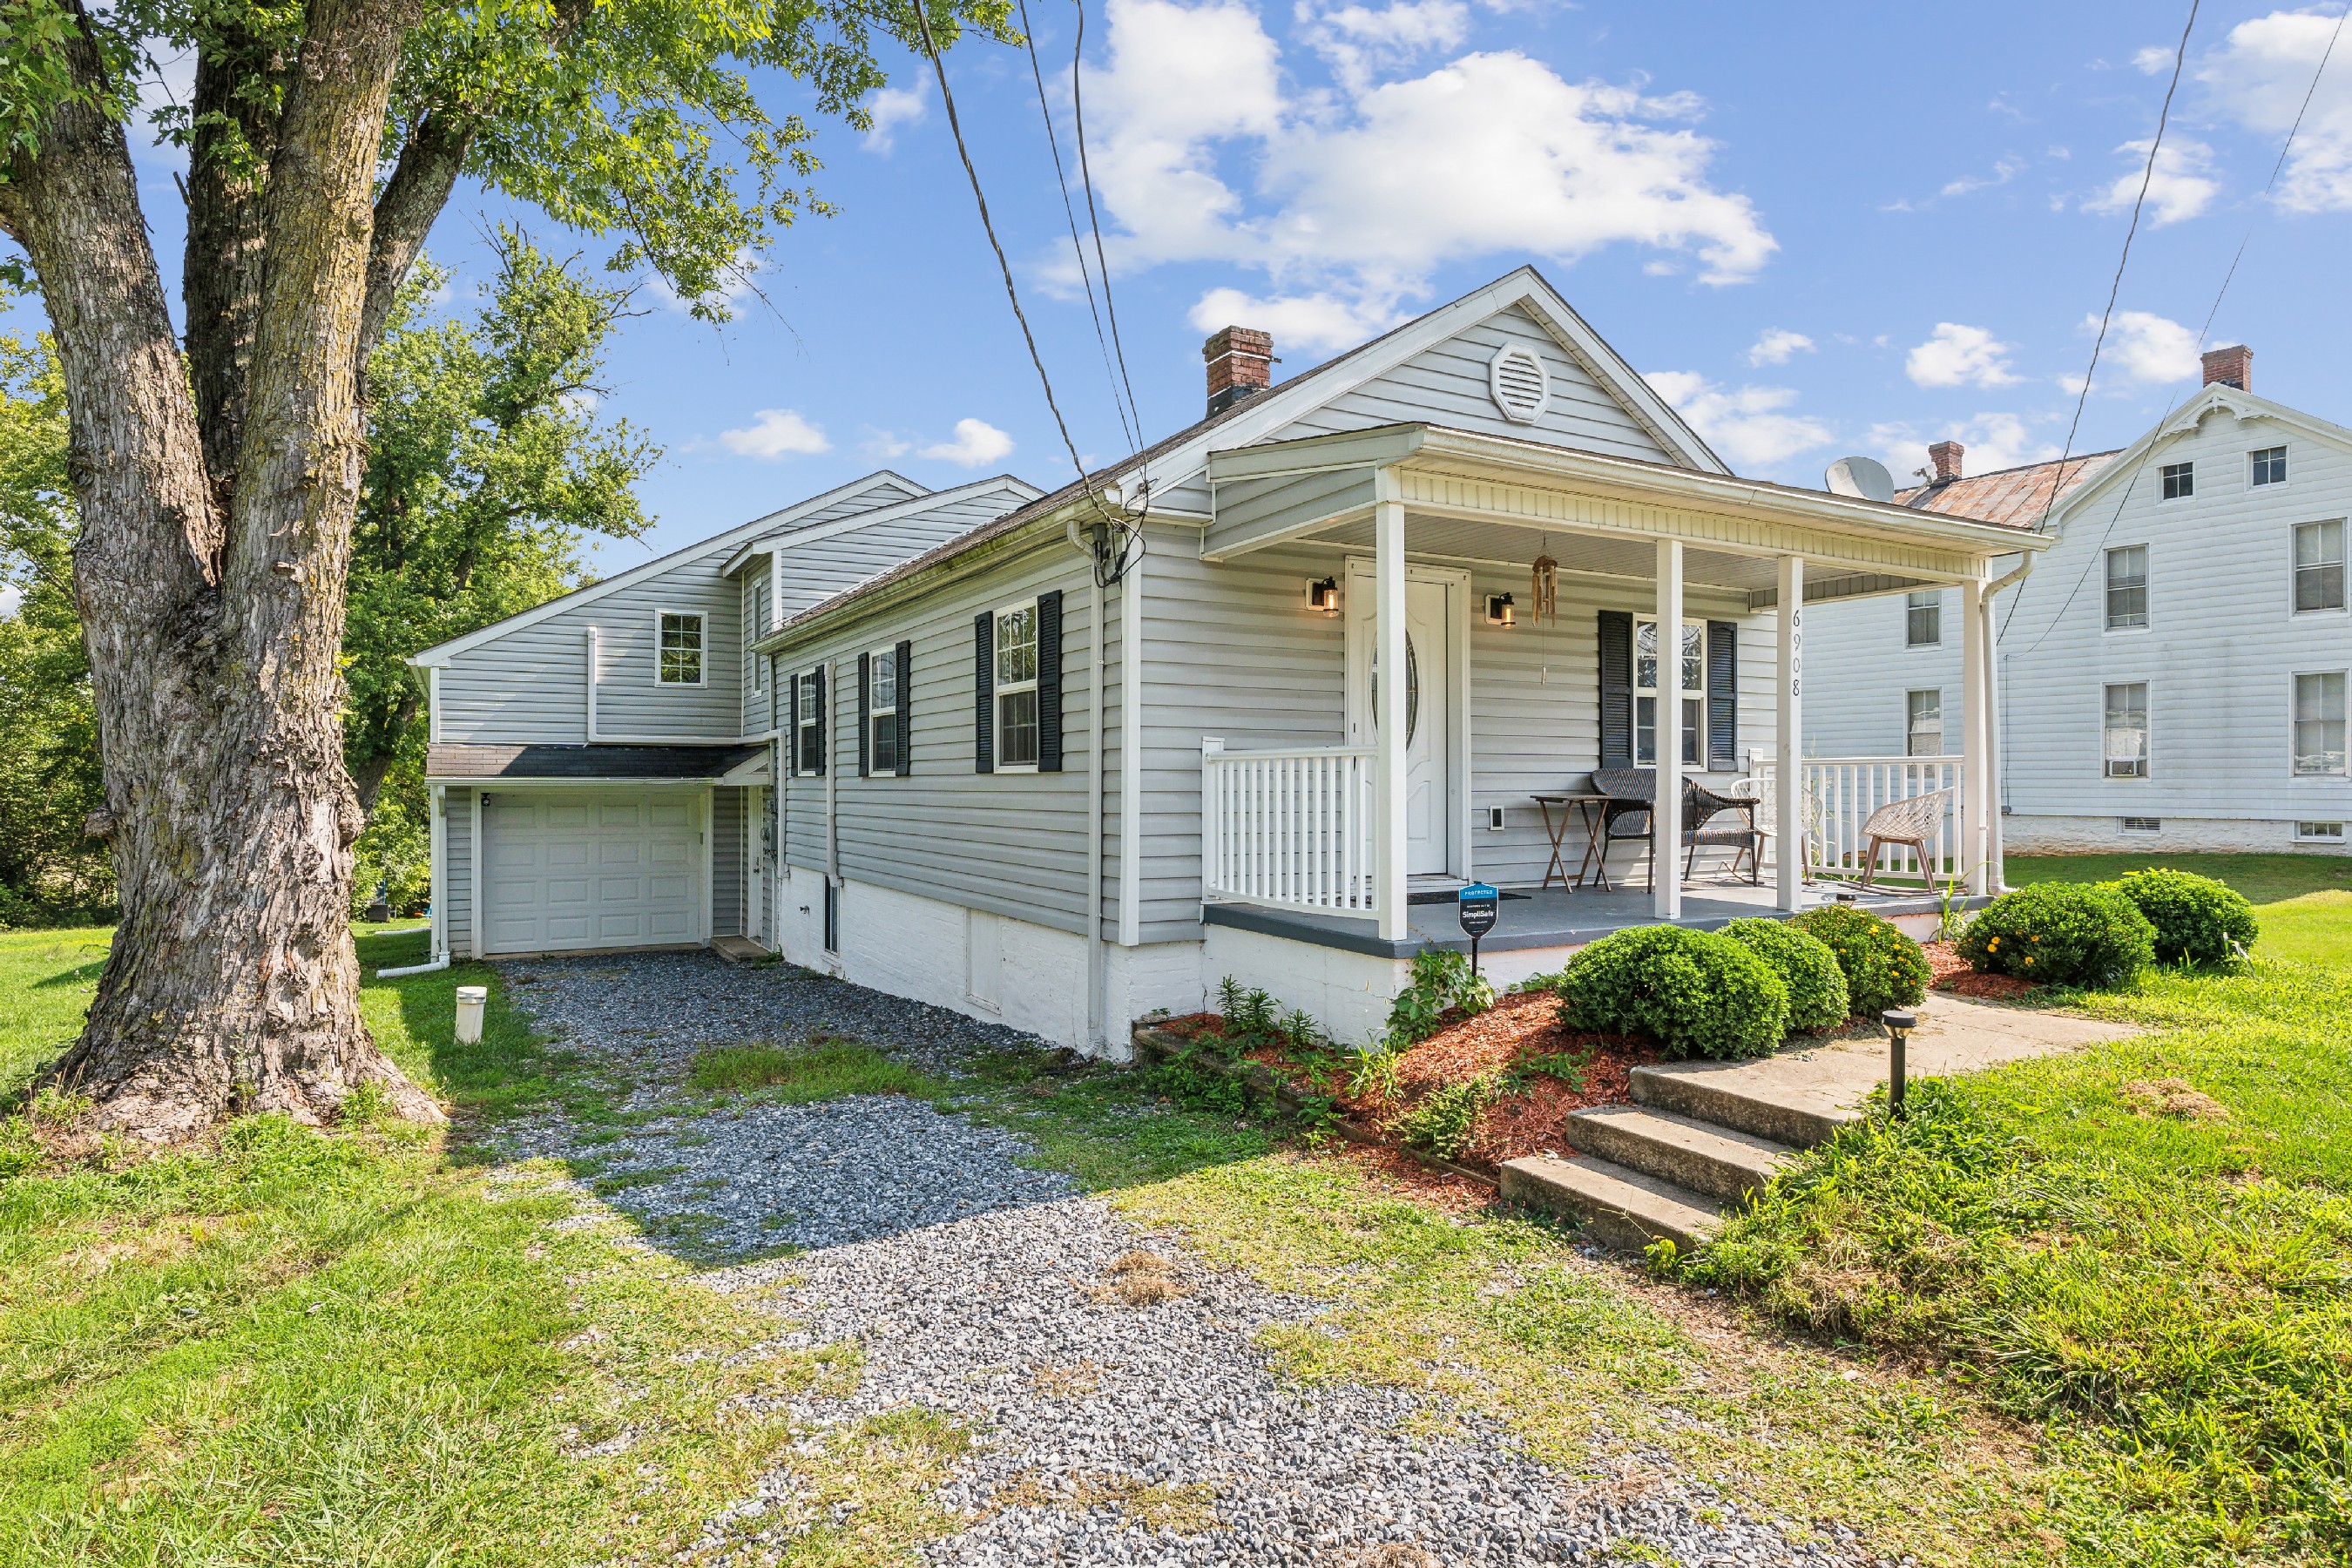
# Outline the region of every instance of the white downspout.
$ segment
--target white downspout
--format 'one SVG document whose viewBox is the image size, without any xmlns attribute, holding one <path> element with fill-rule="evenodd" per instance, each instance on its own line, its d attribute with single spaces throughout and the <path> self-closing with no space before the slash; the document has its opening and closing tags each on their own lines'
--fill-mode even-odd
<svg viewBox="0 0 2352 1568">
<path fill-rule="evenodd" d="M 1979 640 L 1984 667 L 1982 674 L 1987 716 L 1984 740 L 1988 789 L 1986 803 L 1986 891 L 1996 894 L 2009 890 L 2004 876 L 2003 815 L 2006 787 L 2001 752 L 2002 699 L 1999 678 L 1999 622 L 1995 611 L 1995 596 L 2001 589 L 2022 583 L 2034 568 L 2035 556 L 2028 552 L 2014 570 L 1987 584 L 1979 595 L 1984 631 Z"/>
<path fill-rule="evenodd" d="M 1108 1046 L 1104 1004 L 1108 988 L 1101 929 L 1105 873 L 1103 844 L 1105 816 L 1104 589 L 1093 552 L 1080 536 L 1075 519 L 1066 521 L 1066 537 L 1088 561 L 1090 584 L 1089 671 L 1090 722 L 1089 742 L 1084 1028 L 1087 1044 Z"/>
<path fill-rule="evenodd" d="M 436 972 L 449 967 L 451 961 L 447 944 L 445 893 L 446 835 L 446 785 L 431 785 L 428 832 L 431 920 L 430 958 L 423 964 L 377 969 L 376 977 L 380 980 Z M 430 722 L 437 729 L 437 713 Z"/>
<path fill-rule="evenodd" d="M 600 652 L 600 628 L 593 625 L 586 628 L 585 637 L 586 652 L 585 719 L 586 743 L 593 744 L 599 742 L 596 689 L 599 678 Z"/>
</svg>

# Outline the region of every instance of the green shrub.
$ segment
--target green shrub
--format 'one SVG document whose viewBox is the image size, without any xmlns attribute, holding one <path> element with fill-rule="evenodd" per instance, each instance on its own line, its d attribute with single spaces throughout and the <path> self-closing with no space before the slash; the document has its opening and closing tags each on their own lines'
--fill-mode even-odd
<svg viewBox="0 0 2352 1568">
<path fill-rule="evenodd" d="M 1559 995 L 1559 1021 L 1570 1028 L 1649 1036 L 1672 1054 L 1736 1058 L 1768 1055 L 1785 1035 L 1789 1013 L 1789 990 L 1769 964 L 1734 939 L 1675 926 L 1659 925 L 1622 930 L 1580 949 L 1549 987 Z"/>
<path fill-rule="evenodd" d="M 1391 1048 L 1402 1048 L 1435 1034 L 1443 1025 L 1444 1013 L 1458 1006 L 1473 1016 L 1490 1008 L 1496 996 L 1491 984 L 1473 973 L 1466 954 L 1428 946 L 1412 959 L 1411 982 L 1394 999 L 1387 1026 L 1386 1040 Z"/>
<path fill-rule="evenodd" d="M 1231 976 L 1225 976 L 1219 984 L 1219 1032 L 1214 1036 L 1203 1037 L 1201 1043 L 1231 1059 L 1237 1059 L 1250 1050 L 1270 1046 L 1294 1057 L 1330 1050 L 1331 1043 L 1308 1014 L 1296 1008 L 1286 1011 L 1265 990 L 1243 986 Z"/>
<path fill-rule="evenodd" d="M 2251 902 L 2234 889 L 2217 879 L 2174 869 L 2153 868 L 2126 875 L 2108 885 L 2126 897 L 2155 927 L 2155 957 L 2162 963 L 2215 963 L 2232 957 L 2231 942 L 2250 949 L 2259 934 L 2259 921 Z"/>
<path fill-rule="evenodd" d="M 2155 956 L 2156 929 L 2132 900 L 2112 886 L 2049 882 L 2021 889 L 2000 896 L 1980 911 L 1963 934 L 1958 947 L 1975 970 L 2053 984 L 2114 987 L 2128 984 Z"/>
<path fill-rule="evenodd" d="M 1826 943 L 1845 978 L 1853 1015 L 1874 1020 L 1886 1009 L 1914 1005 L 1923 999 L 1932 973 L 1918 944 L 1883 918 L 1851 906 L 1832 905 L 1798 915 L 1790 924 Z"/>
<path fill-rule="evenodd" d="M 1788 1028 L 1792 1032 L 1813 1032 L 1842 1025 L 1853 1013 L 1847 983 L 1834 955 L 1824 942 L 1783 921 L 1766 918 L 1748 918 L 1731 921 L 1722 933 L 1747 947 L 1773 969 L 1789 992 Z"/>
<path fill-rule="evenodd" d="M 1479 1118 L 1496 1096 L 1497 1083 L 1494 1074 L 1438 1087 L 1422 1098 L 1395 1123 L 1394 1130 L 1402 1143 L 1448 1160 L 1457 1159 L 1470 1145 Z"/>
</svg>

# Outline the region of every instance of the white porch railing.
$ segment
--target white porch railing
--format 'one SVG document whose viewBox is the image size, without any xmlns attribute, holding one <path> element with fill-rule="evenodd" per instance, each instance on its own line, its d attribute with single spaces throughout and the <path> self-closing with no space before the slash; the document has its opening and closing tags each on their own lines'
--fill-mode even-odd
<svg viewBox="0 0 2352 1568">
<path fill-rule="evenodd" d="M 1335 747 L 1227 752 L 1221 739 L 1210 738 L 1202 745 L 1202 853 L 1204 898 L 1306 910 L 1376 916 L 1373 828 L 1374 749 Z"/>
<path fill-rule="evenodd" d="M 1965 858 L 1964 758 L 1956 755 L 1897 757 L 1806 758 L 1801 764 L 1808 873 L 1858 879 L 1867 868 L 1864 826 L 1874 812 L 1893 802 L 1949 789 L 1950 793 L 1928 844 L 1928 859 L 1937 877 L 1964 877 L 1970 868 Z M 1754 758 L 1752 771 L 1762 805 L 1759 820 L 1774 833 L 1770 841 L 1776 850 L 1784 838 L 1773 822 L 1775 763 L 1769 758 Z M 1889 846 L 1880 851 L 1880 875 L 1924 878 L 1918 858 L 1906 848 Z"/>
</svg>

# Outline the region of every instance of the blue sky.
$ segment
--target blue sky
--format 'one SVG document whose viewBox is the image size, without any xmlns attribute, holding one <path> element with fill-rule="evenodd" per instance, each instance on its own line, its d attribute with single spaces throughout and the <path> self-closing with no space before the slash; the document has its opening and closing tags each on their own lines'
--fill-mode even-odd
<svg viewBox="0 0 2352 1568">
<path fill-rule="evenodd" d="M 1089 9 L 1084 100 L 1125 349 L 1149 437 L 1198 416 L 1204 332 L 1227 321 L 1271 329 L 1287 377 L 1384 327 L 1530 261 L 1744 473 L 1816 485 L 1830 458 L 1863 451 L 1908 474 L 1929 440 L 1958 434 L 1974 471 L 2057 454 L 2105 295 L 2187 6 L 1990 4 L 1969 7 L 1412 0 L 1384 5 L 1312 0 L 1097 0 Z M 670 457 L 644 487 L 666 550 L 886 464 L 936 487 L 1004 469 L 1057 485 L 1070 470 L 1013 321 L 928 72 L 904 59 L 870 136 L 825 126 L 818 186 L 841 210 L 782 236 L 733 325 L 716 331 L 651 295 L 614 353 L 608 405 L 663 442 Z M 2077 450 L 2125 443 L 2196 386 L 2198 334 L 2241 239 L 2249 243 L 2209 341 L 2253 344 L 2257 391 L 2347 423 L 2344 252 L 2352 234 L 2352 30 L 2327 71 L 2276 190 L 2262 192 L 2340 8 L 2206 4 Z M 1073 291 L 1065 221 L 1025 53 L 968 43 L 949 62 L 966 132 L 1076 440 L 1091 461 L 1126 451 L 1086 300 Z M 483 273 L 478 234 L 488 220 L 519 215 L 550 247 L 604 250 L 466 192 L 443 218 L 432 249 L 467 285 Z M 1030 0 L 1064 136 L 1074 11 L 1060 0 Z M 167 161 L 145 154 L 143 184 L 160 247 L 173 261 L 180 243 Z M 772 112 L 803 107 L 791 82 L 774 82 Z M 604 552 L 604 572 L 644 557 L 634 543 Z"/>
</svg>

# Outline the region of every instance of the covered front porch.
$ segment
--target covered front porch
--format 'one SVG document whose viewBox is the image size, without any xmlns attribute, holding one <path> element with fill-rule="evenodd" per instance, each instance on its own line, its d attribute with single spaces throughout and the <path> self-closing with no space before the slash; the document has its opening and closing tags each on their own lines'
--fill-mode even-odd
<svg viewBox="0 0 2352 1568">
<path fill-rule="evenodd" d="M 1202 900 L 1207 925 L 1386 959 L 1463 942 L 1445 890 L 1473 879 L 1509 890 L 1484 952 L 1555 954 L 1617 928 L 1657 920 L 1716 925 L 1745 914 L 1796 911 L 1848 892 L 1864 873 L 1864 825 L 1882 805 L 1921 799 L 1925 853 L 1889 850 L 1877 868 L 1895 888 L 1855 895 L 1895 914 L 1934 913 L 1927 873 L 1980 896 L 1999 880 L 1990 622 L 1993 558 L 2043 546 L 2019 531 L 1859 500 L 1416 424 L 1237 448 L 1210 458 L 1215 515 L 1202 535 L 1205 560 L 1321 554 L 1329 574 L 1304 588 L 1348 623 L 1347 744 L 1291 748 L 1202 744 Z M 1933 754 L 1896 758 L 1803 758 L 1803 605 L 1922 588 L 1958 589 L 1964 650 L 1962 710 Z M 1763 837 L 1757 878 L 1727 876 L 1728 846 L 1700 845 L 1688 879 L 1685 786 L 1694 781 L 1716 796 L 1743 796 Z M 1590 796 L 1624 786 L 1631 770 L 1652 794 L 1654 830 L 1609 844 L 1606 889 L 1590 877 Z M 1504 852 L 1503 828 L 1539 815 L 1561 862 Z M 1540 562 L 1559 585 L 1558 607 L 1546 605 Z"/>
</svg>

